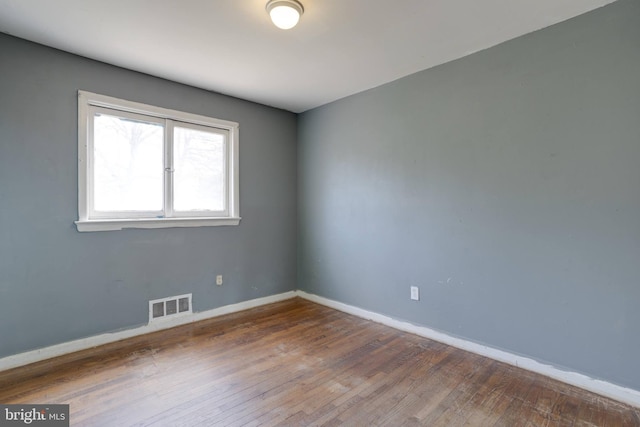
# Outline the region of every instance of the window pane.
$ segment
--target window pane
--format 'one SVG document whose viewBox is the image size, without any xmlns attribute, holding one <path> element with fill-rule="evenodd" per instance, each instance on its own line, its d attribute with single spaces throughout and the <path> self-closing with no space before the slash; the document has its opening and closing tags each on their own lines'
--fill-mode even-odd
<svg viewBox="0 0 640 427">
<path fill-rule="evenodd" d="M 163 125 L 102 114 L 95 114 L 94 119 L 94 207 L 95 211 L 163 211 Z"/>
<path fill-rule="evenodd" d="M 221 211 L 225 210 L 225 136 L 217 133 L 181 127 L 174 127 L 174 210 L 179 211 L 200 211 L 204 210 Z"/>
</svg>

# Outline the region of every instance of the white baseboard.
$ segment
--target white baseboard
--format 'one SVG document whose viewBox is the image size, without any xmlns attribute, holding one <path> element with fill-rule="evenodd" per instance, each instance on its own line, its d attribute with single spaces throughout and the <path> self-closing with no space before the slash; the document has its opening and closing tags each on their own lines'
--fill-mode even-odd
<svg viewBox="0 0 640 427">
<path fill-rule="evenodd" d="M 151 323 L 140 327 L 109 333 L 102 334 L 59 344 L 2 358 L 0 362 L 0 371 L 17 367 L 79 351 L 149 333 L 220 316 L 296 297 L 296 292 L 291 291 L 284 293 L 251 300 L 225 306 L 210 310 L 194 313 L 188 316 L 181 316 Z"/>
<path fill-rule="evenodd" d="M 550 365 L 543 364 L 535 360 L 445 334 L 423 326 L 419 326 L 383 315 L 302 291 L 296 291 L 297 295 L 310 301 L 353 315 L 427 338 L 464 350 L 518 367 L 531 371 L 598 394 L 640 408 L 640 391 L 613 384 L 605 381 L 594 379 L 579 373 L 563 370 Z"/>
</svg>

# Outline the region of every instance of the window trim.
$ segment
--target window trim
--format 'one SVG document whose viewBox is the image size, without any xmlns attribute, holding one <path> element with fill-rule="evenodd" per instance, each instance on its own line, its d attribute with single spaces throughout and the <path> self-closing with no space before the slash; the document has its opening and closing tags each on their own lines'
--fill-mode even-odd
<svg viewBox="0 0 640 427">
<path fill-rule="evenodd" d="M 241 220 L 239 210 L 239 123 L 143 104 L 80 90 L 78 96 L 78 218 L 75 223 L 79 232 L 96 231 L 121 230 L 127 228 L 145 228 L 192 227 L 238 225 Z M 106 108 L 120 112 L 139 114 L 168 121 L 220 129 L 228 132 L 226 187 L 226 203 L 228 211 L 226 216 L 192 216 L 153 218 L 92 218 L 89 214 L 89 201 L 93 191 L 91 180 L 92 168 L 89 161 L 91 159 L 89 151 L 90 111 L 94 107 Z M 171 177 L 170 171 L 165 171 L 165 185 L 169 185 Z M 165 155 L 169 148 L 165 142 Z"/>
</svg>

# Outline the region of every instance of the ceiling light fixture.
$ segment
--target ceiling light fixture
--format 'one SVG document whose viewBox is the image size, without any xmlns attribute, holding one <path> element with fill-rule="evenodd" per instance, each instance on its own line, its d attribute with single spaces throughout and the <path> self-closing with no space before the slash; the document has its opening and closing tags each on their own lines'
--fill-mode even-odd
<svg viewBox="0 0 640 427">
<path fill-rule="evenodd" d="M 266 9 L 270 16 L 273 22 L 277 27 L 285 30 L 293 28 L 298 22 L 304 11 L 303 5 L 298 0 L 269 0 L 266 5 Z"/>
</svg>

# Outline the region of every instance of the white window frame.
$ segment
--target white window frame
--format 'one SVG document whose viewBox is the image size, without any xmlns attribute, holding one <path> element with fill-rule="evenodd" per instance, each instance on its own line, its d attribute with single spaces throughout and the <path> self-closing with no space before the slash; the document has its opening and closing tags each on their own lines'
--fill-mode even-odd
<svg viewBox="0 0 640 427">
<path fill-rule="evenodd" d="M 239 210 L 239 123 L 227 121 L 139 103 L 84 91 L 78 91 L 78 219 L 75 223 L 79 232 L 118 230 L 129 228 L 157 228 L 238 225 L 241 220 Z M 117 212 L 113 216 L 105 217 L 104 213 L 98 215 L 93 210 L 93 168 L 90 150 L 92 146 L 94 111 L 105 108 L 111 110 L 116 114 L 126 115 L 131 113 L 146 116 L 150 122 L 162 122 L 165 127 L 164 158 L 164 217 L 158 217 L 157 213 L 136 213 L 129 216 Z M 173 202 L 172 197 L 173 179 L 171 167 L 173 154 L 170 133 L 175 125 L 195 129 L 214 129 L 226 134 L 225 155 L 225 211 L 217 212 L 215 217 L 209 212 L 204 211 L 186 212 L 176 212 L 172 210 Z"/>
</svg>

